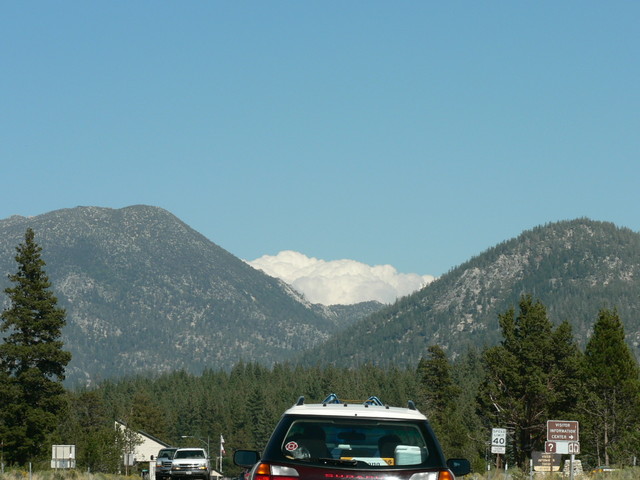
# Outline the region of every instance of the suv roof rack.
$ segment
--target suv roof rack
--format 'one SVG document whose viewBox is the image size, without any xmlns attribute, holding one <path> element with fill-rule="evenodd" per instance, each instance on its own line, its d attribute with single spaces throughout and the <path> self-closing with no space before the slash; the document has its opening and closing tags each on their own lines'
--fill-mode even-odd
<svg viewBox="0 0 640 480">
<path fill-rule="evenodd" d="M 331 393 L 323 400 L 322 404 L 326 405 L 327 404 L 340 404 L 347 403 L 340 400 L 336 394 Z M 371 396 L 361 404 L 368 406 L 372 405 L 379 406 L 384 406 L 383 402 L 379 398 L 375 396 Z M 353 403 L 358 403 L 354 401 Z"/>
<path fill-rule="evenodd" d="M 387 409 L 389 406 L 384 404 L 377 396 L 371 396 L 361 404 L 365 406 L 385 406 Z M 322 405 L 333 404 L 346 404 L 346 402 L 341 401 L 335 393 L 331 393 L 322 401 Z M 410 410 L 417 410 L 415 403 L 411 400 L 409 400 L 407 406 Z M 304 405 L 304 396 L 300 396 L 294 405 L 299 406 Z M 351 403 L 360 403 L 355 401 Z"/>
</svg>

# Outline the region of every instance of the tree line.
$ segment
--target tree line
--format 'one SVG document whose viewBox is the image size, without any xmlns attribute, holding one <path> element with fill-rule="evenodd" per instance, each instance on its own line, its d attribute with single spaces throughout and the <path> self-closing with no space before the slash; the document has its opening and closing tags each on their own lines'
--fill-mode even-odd
<svg viewBox="0 0 640 480">
<path fill-rule="evenodd" d="M 205 370 L 199 376 L 180 371 L 107 380 L 91 388 L 63 389 L 64 369 L 71 358 L 60 340 L 65 312 L 57 307 L 32 230 L 27 231 L 24 243 L 17 247 L 18 273 L 8 276 L 14 285 L 6 289 L 10 305 L 2 312 L 0 328 L 5 334 L 0 347 L 0 439 L 4 463 L 19 465 L 34 461 L 47 465 L 52 444 L 75 444 L 77 449 L 77 467 L 88 471 L 119 472 L 125 440 L 114 428 L 115 419 L 175 446 L 199 446 L 207 439 L 214 457 L 218 451 L 216 440 L 223 434 L 227 453 L 223 458 L 224 473 L 235 473 L 230 454 L 236 448 L 262 448 L 283 411 L 303 394 L 308 402 L 320 401 L 331 392 L 346 400 L 361 401 L 374 394 L 390 405 L 404 406 L 410 398 L 428 417 L 448 457 L 469 457 L 476 471 L 484 471 L 487 463 L 495 460 L 488 445 L 493 427 L 508 429 L 506 461 L 525 469 L 533 451 L 544 451 L 547 419 L 579 421 L 581 458 L 585 465 L 610 464 L 631 465 L 640 449 L 640 371 L 625 338 L 624 327 L 616 309 L 604 308 L 594 314 L 593 332 L 584 349 L 579 348 L 567 321 L 555 326 L 549 319 L 545 306 L 530 295 L 522 295 L 518 304 L 498 316 L 502 339 L 498 346 L 471 347 L 463 354 L 451 359 L 439 345 L 425 345 L 425 354 L 415 367 L 379 367 L 373 361 L 354 368 L 342 367 L 337 357 L 329 367 L 306 367 L 286 362 L 267 367 L 254 362 L 240 362 L 230 370 Z"/>
</svg>

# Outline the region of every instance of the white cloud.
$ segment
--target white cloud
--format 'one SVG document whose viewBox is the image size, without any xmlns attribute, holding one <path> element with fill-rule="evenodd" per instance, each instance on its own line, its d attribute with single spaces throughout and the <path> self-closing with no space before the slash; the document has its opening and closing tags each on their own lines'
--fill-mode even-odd
<svg viewBox="0 0 640 480">
<path fill-rule="evenodd" d="M 265 255 L 247 263 L 271 276 L 281 279 L 305 295 L 310 302 L 328 305 L 339 304 L 351 304 L 373 300 L 388 304 L 421 288 L 435 279 L 432 275 L 405 274 L 400 273 L 390 265 L 371 266 L 352 260 L 344 260 L 326 261 L 308 257 L 295 251 L 282 251 L 275 256 Z"/>
</svg>

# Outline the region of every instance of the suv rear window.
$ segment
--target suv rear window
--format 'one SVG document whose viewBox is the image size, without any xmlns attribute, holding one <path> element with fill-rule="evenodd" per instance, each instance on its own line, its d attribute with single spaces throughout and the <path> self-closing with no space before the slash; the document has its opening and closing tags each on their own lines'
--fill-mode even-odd
<svg viewBox="0 0 640 480">
<path fill-rule="evenodd" d="M 291 422 L 283 439 L 281 449 L 284 456 L 290 460 L 308 463 L 326 463 L 326 459 L 333 459 L 346 462 L 363 463 L 372 468 L 381 468 L 397 466 L 436 466 L 441 460 L 429 432 L 423 427 L 421 422 L 388 421 L 376 419 L 355 419 L 351 417 L 342 417 L 324 418 L 316 420 L 304 417 L 295 419 Z"/>
</svg>

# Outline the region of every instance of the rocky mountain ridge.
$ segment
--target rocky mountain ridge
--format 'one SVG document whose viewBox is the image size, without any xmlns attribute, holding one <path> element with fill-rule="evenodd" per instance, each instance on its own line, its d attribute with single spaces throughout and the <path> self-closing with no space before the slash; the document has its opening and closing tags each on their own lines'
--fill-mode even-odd
<svg viewBox="0 0 640 480">
<path fill-rule="evenodd" d="M 608 223 L 582 219 L 552 223 L 531 229 L 476 256 L 415 293 L 385 307 L 375 301 L 352 306 L 312 305 L 287 284 L 256 270 L 160 208 L 140 205 L 118 209 L 83 207 L 60 210 L 30 218 L 14 216 L 0 221 L 0 273 L 0 289 L 8 286 L 7 274 L 15 272 L 15 247 L 22 242 L 27 226 L 34 229 L 59 304 L 68 311 L 63 341 L 74 356 L 68 370 L 68 383 L 82 385 L 110 377 L 181 370 L 197 373 L 207 369 L 229 369 L 239 361 L 267 364 L 286 361 L 319 364 L 359 365 L 365 363 L 385 365 L 415 365 L 430 345 L 439 344 L 453 356 L 500 341 L 498 314 L 517 306 L 520 295 L 527 293 L 543 301 L 553 322 L 569 320 L 578 343 L 585 344 L 600 307 L 616 308 L 625 324 L 628 341 L 637 357 L 640 353 L 640 234 Z"/>
<path fill-rule="evenodd" d="M 640 359 L 640 235 L 628 229 L 617 227 L 610 223 L 578 219 L 548 224 L 524 232 L 516 238 L 501 243 L 455 268 L 428 286 L 338 333 L 328 342 L 305 353 L 302 358 L 331 358 L 340 350 L 341 361 L 353 364 L 368 362 L 380 363 L 413 365 L 425 354 L 429 345 L 437 344 L 447 349 L 450 355 L 455 356 L 470 348 L 494 344 L 501 340 L 497 315 L 517 306 L 521 295 L 530 294 L 546 306 L 550 319 L 556 323 L 566 320 L 571 324 L 577 343 L 585 345 L 600 308 L 616 309 L 625 324 L 627 340 L 636 355 Z"/>
<path fill-rule="evenodd" d="M 23 241 L 27 227 L 34 228 L 36 242 L 42 247 L 47 272 L 60 305 L 67 310 L 67 325 L 63 331 L 65 344 L 74 356 L 68 370 L 69 383 L 86 383 L 113 376 L 180 369 L 196 372 L 206 368 L 229 368 L 239 360 L 269 363 L 285 360 L 297 352 L 317 344 L 348 323 L 382 306 L 374 302 L 345 308 L 335 308 L 310 304 L 288 285 L 253 268 L 192 229 L 164 209 L 140 205 L 119 209 L 83 207 L 60 210 L 29 218 L 14 216 L 0 222 L 0 272 L 15 273 L 15 247 Z M 0 286 L 3 290 L 8 284 L 7 275 L 1 275 Z"/>
</svg>

